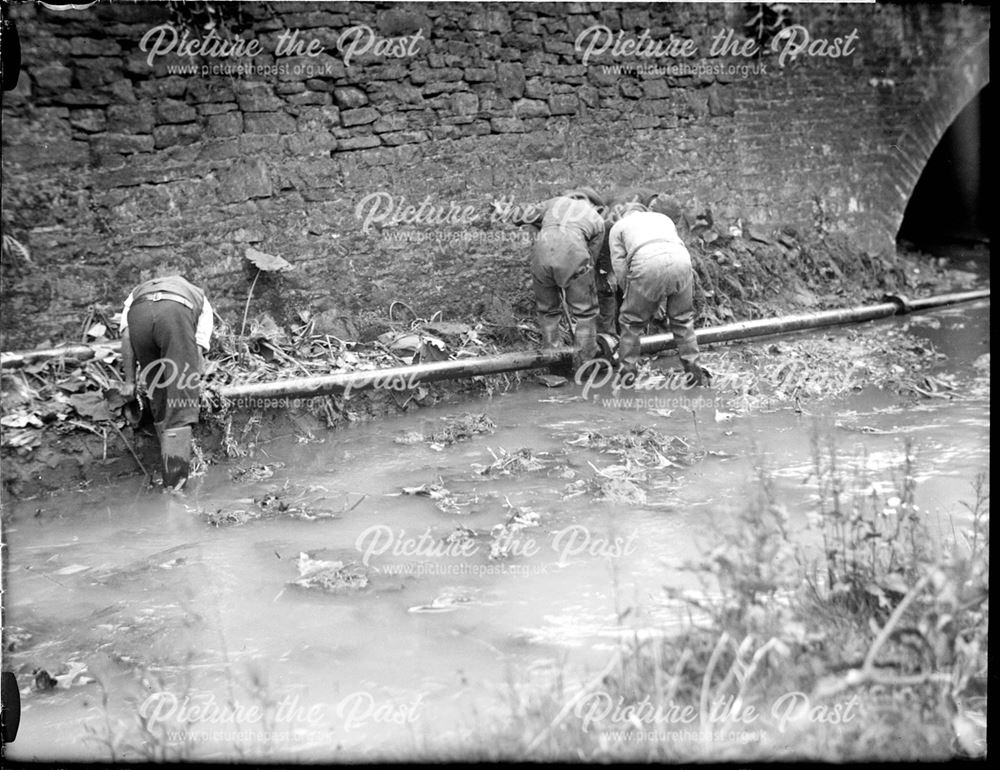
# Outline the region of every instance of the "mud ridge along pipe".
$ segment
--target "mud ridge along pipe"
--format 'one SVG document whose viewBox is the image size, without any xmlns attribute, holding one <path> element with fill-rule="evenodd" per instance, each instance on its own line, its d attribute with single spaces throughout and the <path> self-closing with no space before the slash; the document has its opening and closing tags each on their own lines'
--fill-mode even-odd
<svg viewBox="0 0 1000 770">
<path fill-rule="evenodd" d="M 316 396 L 354 391 L 372 387 L 404 389 L 422 383 L 538 368 L 568 362 L 573 350 L 567 346 L 547 352 L 535 351 L 506 353 L 494 356 L 467 358 L 374 370 L 349 372 L 264 383 L 223 386 L 218 393 L 228 399 L 269 399 Z M 697 340 L 703 344 L 785 333 L 840 324 L 862 322 L 957 303 L 990 298 L 989 289 L 941 295 L 911 301 L 901 296 L 891 296 L 879 304 L 736 323 L 696 330 Z M 70 356 L 82 361 L 92 358 L 103 349 L 117 350 L 118 344 L 80 345 L 0 355 L 0 367 L 11 368 L 60 356 Z M 674 346 L 673 334 L 643 336 L 641 343 L 642 353 L 652 353 Z"/>
</svg>

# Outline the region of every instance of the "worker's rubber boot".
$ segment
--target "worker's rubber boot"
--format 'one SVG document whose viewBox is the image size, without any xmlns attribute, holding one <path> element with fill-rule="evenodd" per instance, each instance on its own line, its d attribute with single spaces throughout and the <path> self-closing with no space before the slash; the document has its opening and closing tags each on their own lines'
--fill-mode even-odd
<svg viewBox="0 0 1000 770">
<path fill-rule="evenodd" d="M 627 367 L 634 371 L 638 366 L 640 355 L 640 336 L 626 329 L 623 329 L 618 348 L 618 359 L 621 367 Z"/>
<path fill-rule="evenodd" d="M 560 316 L 543 316 L 539 315 L 538 320 L 542 338 L 541 345 L 543 351 L 551 350 L 559 346 L 561 341 L 561 337 L 559 328 Z"/>
<path fill-rule="evenodd" d="M 682 361 L 686 374 L 686 382 L 691 386 L 700 387 L 702 386 L 707 387 L 711 387 L 711 375 L 709 371 L 700 366 L 697 362 L 691 361 Z"/>
<path fill-rule="evenodd" d="M 544 353 L 560 347 L 563 341 L 559 325 L 560 317 L 539 316 L 538 320 L 542 337 L 541 346 Z M 571 359 L 567 359 L 549 366 L 549 373 L 561 377 L 571 378 L 573 374 Z"/>
<path fill-rule="evenodd" d="M 584 320 L 577 320 L 574 335 L 575 351 L 573 361 L 573 366 L 576 371 L 586 362 L 596 358 L 600 352 L 597 339 L 597 322 L 595 318 Z"/>
<path fill-rule="evenodd" d="M 192 448 L 192 434 L 190 425 L 176 428 L 162 429 L 161 438 L 161 454 L 163 465 L 163 472 L 164 486 L 169 489 L 180 489 L 187 480 L 190 472 Z"/>
</svg>

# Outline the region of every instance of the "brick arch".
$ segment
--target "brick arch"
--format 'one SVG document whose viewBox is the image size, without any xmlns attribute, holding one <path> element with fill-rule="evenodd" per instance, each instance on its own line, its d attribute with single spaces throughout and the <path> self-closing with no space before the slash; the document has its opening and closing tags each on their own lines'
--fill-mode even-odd
<svg viewBox="0 0 1000 770">
<path fill-rule="evenodd" d="M 895 200 L 896 204 L 883 213 L 883 221 L 888 233 L 894 239 L 898 234 L 908 202 L 933 152 L 946 132 L 962 111 L 989 83 L 989 34 L 988 29 L 979 41 L 964 51 L 947 73 L 937 84 L 931 96 L 920 105 L 919 114 L 900 135 L 892 146 L 892 163 L 887 200 Z"/>
</svg>

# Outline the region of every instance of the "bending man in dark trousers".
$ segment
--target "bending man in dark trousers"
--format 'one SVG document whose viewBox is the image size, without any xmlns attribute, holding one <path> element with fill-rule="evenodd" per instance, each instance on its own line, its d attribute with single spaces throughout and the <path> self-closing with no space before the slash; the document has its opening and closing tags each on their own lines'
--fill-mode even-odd
<svg viewBox="0 0 1000 770">
<path fill-rule="evenodd" d="M 598 354 L 597 338 L 598 301 L 595 286 L 595 264 L 605 232 L 605 223 L 597 207 L 604 203 L 595 192 L 588 188 L 580 188 L 548 201 L 543 206 L 539 232 L 532 248 L 531 270 L 538 320 L 541 329 L 543 349 L 557 347 L 563 299 L 574 322 L 575 367 Z"/>
<path fill-rule="evenodd" d="M 690 382 L 696 385 L 707 384 L 706 376 L 699 364 L 699 349 L 694 329 L 693 272 L 690 255 L 670 218 L 665 215 L 650 211 L 640 203 L 628 203 L 624 208 L 618 221 L 612 226 L 609 236 L 610 255 L 615 276 L 624 293 L 619 314 L 621 333 L 619 356 L 623 372 L 634 372 L 640 356 L 640 336 L 660 308 L 664 307 L 682 364 Z"/>
<path fill-rule="evenodd" d="M 202 353 L 208 351 L 213 325 L 213 311 L 203 291 L 180 276 L 171 276 L 146 281 L 135 288 L 126 298 L 121 317 L 122 350 L 125 384 L 121 394 L 128 400 L 136 395 L 136 370 L 138 366 L 141 385 L 146 393 L 161 446 L 165 487 L 177 487 L 185 481 L 189 473 L 191 445 L 191 426 L 199 421 L 200 375 L 203 368 Z"/>
</svg>

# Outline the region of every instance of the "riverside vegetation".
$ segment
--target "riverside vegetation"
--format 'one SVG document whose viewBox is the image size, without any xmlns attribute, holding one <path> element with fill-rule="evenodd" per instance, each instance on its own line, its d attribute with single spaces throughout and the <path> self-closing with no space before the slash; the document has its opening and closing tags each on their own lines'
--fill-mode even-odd
<svg viewBox="0 0 1000 770">
<path fill-rule="evenodd" d="M 732 523 L 716 522 L 720 534 L 688 568 L 701 575 L 706 589 L 696 595 L 663 588 L 665 599 L 689 607 L 689 625 L 677 635 L 653 636 L 629 633 L 626 616 L 641 614 L 641 607 L 624 608 L 620 615 L 624 639 L 603 671 L 583 686 L 572 685 L 561 674 L 547 687 L 510 691 L 510 718 L 480 758 L 606 761 L 666 761 L 820 759 L 825 761 L 920 760 L 986 756 L 989 545 L 989 484 L 986 472 L 978 475 L 967 502 L 968 520 L 944 522 L 943 532 L 933 532 L 915 501 L 915 471 L 910 445 L 889 477 L 866 469 L 863 458 L 846 458 L 836 447 L 831 430 L 814 429 L 809 530 L 795 531 L 766 471 L 760 467 L 754 495 Z"/>
</svg>

